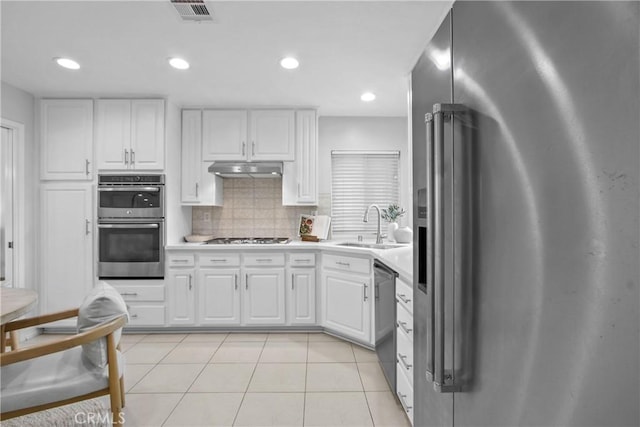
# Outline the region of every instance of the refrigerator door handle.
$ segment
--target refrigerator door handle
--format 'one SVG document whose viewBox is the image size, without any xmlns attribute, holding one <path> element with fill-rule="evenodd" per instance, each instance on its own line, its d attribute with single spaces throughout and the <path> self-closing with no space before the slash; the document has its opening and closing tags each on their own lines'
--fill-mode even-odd
<svg viewBox="0 0 640 427">
<path fill-rule="evenodd" d="M 427 335 L 426 339 L 427 349 L 426 377 L 428 382 L 433 382 L 434 370 L 434 263 L 435 259 L 434 248 L 434 209 L 433 205 L 434 201 L 434 177 L 435 179 L 434 161 L 433 114 L 428 112 L 425 116 L 426 138 L 426 203 L 428 207 L 426 218 L 426 243 L 424 246 L 426 254 L 419 256 L 421 260 L 426 258 L 426 276 L 425 280 L 427 299 L 429 310 L 427 317 L 428 322 L 426 330 Z"/>
<path fill-rule="evenodd" d="M 447 321 L 446 308 L 455 310 L 453 301 L 447 301 L 446 295 L 448 283 L 454 287 L 456 278 L 461 276 L 454 270 L 461 264 L 454 259 L 457 252 L 455 247 L 456 241 L 455 219 L 460 213 L 461 206 L 456 203 L 455 184 L 458 179 L 456 175 L 462 170 L 456 164 L 455 143 L 450 147 L 445 146 L 445 122 L 453 123 L 454 115 L 465 112 L 466 108 L 459 104 L 434 104 L 433 109 L 433 138 L 434 142 L 433 159 L 433 175 L 434 201 L 432 210 L 434 219 L 433 226 L 434 231 L 433 260 L 434 275 L 433 286 L 433 306 L 434 320 L 433 324 L 433 386 L 435 391 L 442 393 L 457 392 L 462 389 L 456 381 L 454 361 L 454 349 L 455 336 L 449 336 L 447 341 Z M 451 361 L 446 360 L 446 351 L 447 342 L 451 345 Z M 447 210 L 446 202 L 450 203 L 450 217 L 444 217 Z M 453 325 L 448 325 L 451 331 L 456 324 L 454 318 Z"/>
</svg>

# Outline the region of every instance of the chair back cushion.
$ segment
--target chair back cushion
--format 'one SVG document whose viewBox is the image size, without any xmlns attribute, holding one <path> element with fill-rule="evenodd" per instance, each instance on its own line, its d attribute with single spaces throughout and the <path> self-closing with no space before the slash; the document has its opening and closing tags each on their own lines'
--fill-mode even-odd
<svg viewBox="0 0 640 427">
<path fill-rule="evenodd" d="M 98 325 L 110 321 L 126 313 L 128 321 L 128 313 L 126 303 L 118 292 L 110 285 L 101 280 L 85 298 L 79 308 L 77 320 L 77 326 L 78 332 L 84 332 Z M 106 337 L 87 344 L 83 344 L 83 356 L 96 366 L 102 368 L 107 364 L 107 347 Z M 121 335 L 121 329 L 118 329 L 114 334 L 116 341 L 116 345 L 119 343 Z"/>
</svg>

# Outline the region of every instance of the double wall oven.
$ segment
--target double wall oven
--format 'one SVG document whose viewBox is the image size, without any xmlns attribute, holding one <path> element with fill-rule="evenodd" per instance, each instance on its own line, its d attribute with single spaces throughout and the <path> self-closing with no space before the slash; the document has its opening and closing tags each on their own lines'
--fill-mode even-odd
<svg viewBox="0 0 640 427">
<path fill-rule="evenodd" d="M 164 175 L 100 175 L 98 179 L 98 276 L 102 279 L 128 278 L 151 279 L 164 277 L 165 201 L 164 203 L 165 181 Z"/>
</svg>

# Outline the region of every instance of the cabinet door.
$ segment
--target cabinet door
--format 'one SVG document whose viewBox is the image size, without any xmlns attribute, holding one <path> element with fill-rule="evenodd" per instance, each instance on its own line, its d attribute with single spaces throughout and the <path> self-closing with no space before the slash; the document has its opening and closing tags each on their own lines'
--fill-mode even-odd
<svg viewBox="0 0 640 427">
<path fill-rule="evenodd" d="M 165 147 L 164 140 L 164 100 L 151 99 L 153 100 L 135 100 L 131 101 L 131 156 L 130 163 L 132 169 L 143 170 L 159 170 L 164 169 L 165 158 L 164 151 Z"/>
<path fill-rule="evenodd" d="M 243 302 L 243 322 L 246 324 L 267 324 L 272 325 L 285 323 L 285 290 L 284 269 L 280 268 L 260 269 L 262 268 L 250 269 L 244 269 L 245 277 Z"/>
<path fill-rule="evenodd" d="M 208 172 L 209 162 L 202 162 L 202 110 L 182 110 L 182 149 L 181 200 L 183 205 L 218 206 L 223 205 L 223 179 Z"/>
<path fill-rule="evenodd" d="M 293 110 L 252 110 L 250 114 L 250 140 L 249 155 L 252 160 L 273 161 L 295 161 L 295 114 Z"/>
<path fill-rule="evenodd" d="M 93 164 L 93 100 L 55 100 L 41 100 L 40 119 L 41 155 L 41 180 L 92 180 L 91 172 Z"/>
<path fill-rule="evenodd" d="M 131 102 L 128 100 L 96 100 L 96 144 L 98 169 L 107 170 L 127 169 L 130 161 L 131 127 Z"/>
<path fill-rule="evenodd" d="M 92 214 L 92 190 L 89 184 L 50 184 L 42 185 L 41 223 L 42 243 L 41 249 L 42 253 L 41 285 L 40 289 L 45 314 L 78 307 L 86 294 L 91 288 L 94 280 L 93 269 L 93 226 L 91 222 Z M 75 325 L 75 319 L 66 322 L 70 326 Z"/>
<path fill-rule="evenodd" d="M 240 273 L 239 269 L 201 269 L 198 274 L 198 323 L 202 325 L 240 325 L 240 304 L 239 277 Z"/>
<path fill-rule="evenodd" d="M 316 112 L 313 110 L 301 110 L 296 112 L 296 119 L 295 162 L 285 162 L 283 173 L 283 205 L 318 205 L 317 176 L 317 129 Z"/>
<path fill-rule="evenodd" d="M 203 110 L 203 117 L 202 144 L 202 161 L 247 160 L 247 114 L 246 110 Z"/>
<path fill-rule="evenodd" d="M 173 325 L 193 325 L 195 322 L 195 285 L 194 281 L 195 271 L 192 269 L 169 269 L 169 280 L 167 289 L 169 302 L 169 323 Z"/>
<path fill-rule="evenodd" d="M 198 203 L 201 192 L 201 175 L 202 171 L 201 167 L 202 113 L 200 110 L 182 110 L 182 116 L 181 177 L 181 199 L 183 204 L 187 203 Z"/>
<path fill-rule="evenodd" d="M 313 268 L 291 268 L 289 280 L 290 280 L 288 304 L 289 322 L 292 324 L 316 324 L 316 293 L 315 278 L 316 270 Z"/>
<path fill-rule="evenodd" d="M 337 272 L 325 272 L 323 280 L 323 303 L 324 325 L 328 328 L 360 341 L 371 343 L 371 292 L 370 279 Z"/>
</svg>

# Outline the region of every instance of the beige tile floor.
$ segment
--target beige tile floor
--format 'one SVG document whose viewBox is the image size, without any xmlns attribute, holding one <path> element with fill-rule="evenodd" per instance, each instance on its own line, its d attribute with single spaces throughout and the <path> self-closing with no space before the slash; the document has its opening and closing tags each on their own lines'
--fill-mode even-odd
<svg viewBox="0 0 640 427">
<path fill-rule="evenodd" d="M 125 386 L 127 390 L 125 416 L 126 426 L 328 426 L 379 426 L 406 427 L 410 425 L 388 386 L 374 352 L 322 333 L 273 333 L 269 334 L 215 333 L 177 334 L 123 335 L 121 345 L 126 357 Z M 41 335 L 37 340 L 48 339 Z"/>
</svg>

